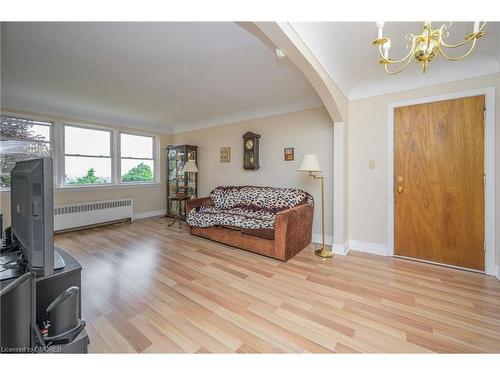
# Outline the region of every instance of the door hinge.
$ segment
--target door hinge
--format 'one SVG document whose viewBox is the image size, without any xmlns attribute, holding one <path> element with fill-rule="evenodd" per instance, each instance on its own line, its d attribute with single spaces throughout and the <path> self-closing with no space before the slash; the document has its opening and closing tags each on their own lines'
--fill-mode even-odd
<svg viewBox="0 0 500 375">
<path fill-rule="evenodd" d="M 486 178 L 486 174 L 483 174 L 483 183 L 486 187 L 486 180 L 487 182 Z"/>
<path fill-rule="evenodd" d="M 486 117 L 486 106 L 484 106 L 483 111 L 483 118 L 485 121 Z"/>
<path fill-rule="evenodd" d="M 486 247 L 487 249 L 486 242 L 487 241 L 484 241 L 483 244 L 483 250 L 486 254 Z"/>
</svg>

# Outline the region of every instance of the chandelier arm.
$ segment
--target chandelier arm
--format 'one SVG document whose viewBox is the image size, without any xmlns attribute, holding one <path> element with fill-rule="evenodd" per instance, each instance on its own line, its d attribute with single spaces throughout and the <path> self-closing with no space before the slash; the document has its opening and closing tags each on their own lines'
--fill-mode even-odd
<svg viewBox="0 0 500 375">
<path fill-rule="evenodd" d="M 401 66 L 401 68 L 393 72 L 389 71 L 388 67 L 388 63 L 386 63 L 384 64 L 384 68 L 387 74 L 394 75 L 398 74 L 404 70 L 409 64 L 412 60 L 413 60 L 411 55 L 409 55 L 406 62 Z"/>
<path fill-rule="evenodd" d="M 412 45 L 410 50 L 408 54 L 404 57 L 398 60 L 394 60 L 389 58 L 385 58 L 385 57 L 382 51 L 382 46 L 384 45 L 378 45 L 378 50 L 384 64 L 398 64 L 404 62 L 414 54 L 415 45 L 416 45 L 415 41 L 415 37 L 416 36 L 412 35 Z"/>
<path fill-rule="evenodd" d="M 474 38 L 473 40 L 470 48 L 464 55 L 455 57 L 446 55 L 441 47 L 439 50 L 439 52 L 446 60 L 453 61 L 457 61 L 461 60 L 465 58 L 474 50 L 477 40 L 477 38 Z"/>
<path fill-rule="evenodd" d="M 477 32 L 470 34 L 466 36 L 465 40 L 459 43 L 455 44 L 448 44 L 444 41 L 442 36 L 443 32 L 442 31 L 443 27 L 441 27 L 441 31 L 439 34 L 439 41 L 441 45 L 447 48 L 455 48 L 460 47 L 468 43 L 472 40 L 477 40 L 478 36 L 482 34 L 484 26 L 486 25 L 486 20 L 482 25 Z"/>
</svg>

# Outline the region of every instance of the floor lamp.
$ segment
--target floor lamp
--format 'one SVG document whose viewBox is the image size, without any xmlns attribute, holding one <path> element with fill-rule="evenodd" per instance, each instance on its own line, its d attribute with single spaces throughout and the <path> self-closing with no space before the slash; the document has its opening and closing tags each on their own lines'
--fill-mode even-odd
<svg viewBox="0 0 500 375">
<path fill-rule="evenodd" d="M 323 172 L 318 158 L 316 154 L 306 154 L 303 158 L 298 170 L 308 172 L 310 177 L 314 179 L 319 179 L 321 183 L 321 208 L 322 230 L 322 248 L 315 251 L 316 255 L 321 257 L 328 258 L 333 256 L 333 251 L 327 249 L 325 242 L 325 224 L 324 201 L 324 177 L 315 175 L 314 172 Z"/>
</svg>

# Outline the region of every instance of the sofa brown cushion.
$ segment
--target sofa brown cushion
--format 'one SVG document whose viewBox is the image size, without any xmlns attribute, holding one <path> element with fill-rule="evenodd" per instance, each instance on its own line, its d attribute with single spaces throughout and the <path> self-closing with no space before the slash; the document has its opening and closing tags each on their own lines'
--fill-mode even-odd
<svg viewBox="0 0 500 375">
<path fill-rule="evenodd" d="M 247 234 L 266 239 L 270 240 L 274 240 L 275 230 L 273 229 L 251 229 L 241 228 L 241 232 L 245 234 Z"/>
</svg>

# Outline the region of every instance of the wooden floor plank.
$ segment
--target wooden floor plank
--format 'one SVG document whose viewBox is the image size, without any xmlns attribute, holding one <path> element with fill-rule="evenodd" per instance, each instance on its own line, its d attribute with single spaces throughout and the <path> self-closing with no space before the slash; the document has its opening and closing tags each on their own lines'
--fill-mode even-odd
<svg viewBox="0 0 500 375">
<path fill-rule="evenodd" d="M 58 234 L 55 238 L 56 244 L 74 255 L 82 263 L 82 309 L 91 342 L 89 351 L 99 353 L 262 353 L 301 352 L 324 353 L 423 353 L 427 352 L 454 353 L 500 353 L 500 283 L 497 279 L 479 274 L 402 259 L 351 251 L 349 255 L 323 259 L 313 256 L 314 246 L 309 246 L 286 263 L 189 235 L 185 227 L 167 227 L 169 220 L 161 217 L 133 222 Z"/>
</svg>

